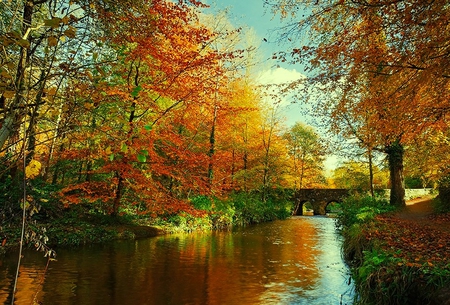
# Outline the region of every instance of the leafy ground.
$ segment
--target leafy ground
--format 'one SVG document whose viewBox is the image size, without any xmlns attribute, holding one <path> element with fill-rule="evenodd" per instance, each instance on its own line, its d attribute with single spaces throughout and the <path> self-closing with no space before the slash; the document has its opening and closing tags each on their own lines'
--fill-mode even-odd
<svg viewBox="0 0 450 305">
<path fill-rule="evenodd" d="M 440 288 L 433 293 L 432 299 L 429 304 L 439 304 L 441 305 L 450 304 L 450 289 L 447 285 L 450 266 L 450 213 L 444 214 L 434 214 L 432 199 L 419 199 L 408 202 L 406 207 L 401 211 L 389 214 L 381 214 L 376 217 L 377 221 L 378 229 L 371 232 L 370 239 L 381 241 L 381 248 L 388 253 L 394 253 L 399 270 L 408 270 L 404 268 L 422 270 L 420 277 L 424 283 L 432 281 Z M 414 289 L 422 289 L 420 286 Z M 434 275 L 429 277 L 427 275 Z"/>
<path fill-rule="evenodd" d="M 433 207 L 431 199 L 418 199 L 408 202 L 406 208 L 402 211 L 392 214 L 383 214 L 376 217 L 385 229 L 375 231 L 375 237 L 385 242 L 383 247 L 387 250 L 394 250 L 398 257 L 407 258 L 408 264 L 415 265 L 422 265 L 426 262 L 430 267 L 435 266 L 443 267 L 450 266 L 450 214 L 445 214 L 437 215 L 433 214 Z"/>
</svg>

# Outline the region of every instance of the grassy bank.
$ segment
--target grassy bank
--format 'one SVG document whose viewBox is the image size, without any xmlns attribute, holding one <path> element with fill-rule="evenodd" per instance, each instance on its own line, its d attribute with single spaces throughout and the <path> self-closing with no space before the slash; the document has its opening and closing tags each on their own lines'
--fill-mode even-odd
<svg viewBox="0 0 450 305">
<path fill-rule="evenodd" d="M 338 219 L 338 225 L 344 237 L 343 251 L 345 259 L 350 264 L 357 294 L 354 304 L 448 304 L 450 290 L 446 289 L 450 282 L 450 263 L 447 252 L 450 247 L 450 237 L 447 232 L 429 227 L 424 224 L 431 223 L 447 222 L 436 217 L 420 221 L 403 217 L 403 211 L 396 210 L 384 200 L 367 197 L 351 197 L 346 200 L 342 206 L 343 210 Z"/>
<path fill-rule="evenodd" d="M 171 214 L 167 213 L 155 217 L 139 214 L 134 206 L 124 206 L 119 216 L 110 216 L 101 206 L 89 204 L 72 205 L 64 208 L 57 200 L 46 200 L 42 201 L 35 195 L 35 201 L 40 203 L 38 207 L 35 205 L 27 207 L 25 237 L 25 245 L 45 251 L 49 251 L 59 247 L 75 246 L 83 244 L 96 243 L 119 239 L 132 239 L 141 238 L 176 232 L 189 232 L 201 230 L 227 229 L 232 227 L 286 218 L 292 214 L 292 204 L 289 200 L 289 194 L 280 192 L 271 194 L 264 202 L 258 192 L 252 193 L 238 193 L 232 194 L 226 199 L 222 199 L 200 196 L 192 198 L 190 202 L 195 213 L 180 212 Z M 3 218 L 1 225 L 1 241 L 0 254 L 19 245 L 21 231 L 22 215 L 20 208 L 16 207 L 10 214 L 8 218 Z"/>
</svg>

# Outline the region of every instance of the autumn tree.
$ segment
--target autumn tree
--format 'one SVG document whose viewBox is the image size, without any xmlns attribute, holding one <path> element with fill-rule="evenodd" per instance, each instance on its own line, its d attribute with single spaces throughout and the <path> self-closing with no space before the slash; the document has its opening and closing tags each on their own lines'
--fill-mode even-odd
<svg viewBox="0 0 450 305">
<path fill-rule="evenodd" d="M 371 182 L 368 174 L 368 167 L 366 163 L 353 161 L 348 161 L 343 164 L 334 170 L 332 177 L 334 184 L 339 188 L 353 189 L 363 191 L 368 191 L 370 188 L 370 183 L 372 182 L 376 187 L 376 189 L 383 189 L 388 188 L 389 177 L 389 173 L 377 166 L 373 166 L 372 171 L 373 169 L 374 174 Z"/>
<path fill-rule="evenodd" d="M 290 39 L 296 44 L 289 54 L 280 54 L 285 61 L 289 55 L 293 62 L 307 63 L 310 70 L 310 80 L 316 84 L 321 84 L 320 89 L 328 92 L 328 96 L 338 100 L 336 111 L 347 114 L 348 108 L 369 110 L 375 127 L 380 134 L 377 144 L 387 153 L 390 164 L 392 183 L 391 204 L 404 205 L 404 194 L 402 178 L 403 156 L 404 146 L 427 127 L 444 118 L 448 108 L 448 98 L 446 93 L 442 94 L 442 88 L 448 87 L 448 63 L 447 48 L 449 37 L 447 29 L 450 10 L 444 0 L 425 4 L 421 1 L 406 2 L 350 2 L 334 1 L 323 3 L 306 0 L 279 0 L 272 7 L 284 17 L 292 17 L 294 21 L 291 25 L 284 28 L 282 38 Z M 352 94 L 354 98 L 345 100 L 346 92 L 354 92 L 362 94 Z M 325 107 L 330 107 L 325 97 Z"/>
<path fill-rule="evenodd" d="M 300 189 L 313 186 L 316 179 L 322 175 L 322 170 L 324 158 L 326 152 L 326 148 L 321 140 L 319 135 L 315 132 L 313 128 L 297 121 L 283 137 L 288 141 L 288 146 L 289 154 L 292 160 L 291 171 L 290 175 L 294 181 L 294 190 Z"/>
<path fill-rule="evenodd" d="M 223 179 L 229 180 L 230 189 L 247 192 L 258 189 L 260 185 L 261 181 L 258 177 L 259 167 L 259 158 L 261 150 L 261 131 L 260 127 L 262 123 L 261 112 L 261 99 L 258 93 L 257 86 L 248 78 L 239 78 L 229 84 L 229 109 L 227 109 L 227 116 L 224 116 L 222 122 L 224 123 L 219 130 L 220 137 L 219 144 L 221 148 L 220 159 L 227 160 L 223 165 L 227 165 L 224 169 L 227 174 Z"/>
<path fill-rule="evenodd" d="M 410 180 L 417 179 L 416 186 L 424 187 L 431 187 L 436 188 L 439 181 L 448 175 L 448 157 L 450 147 L 448 143 L 448 131 L 442 130 L 428 129 L 422 134 L 409 144 L 405 153 L 405 178 Z"/>
<path fill-rule="evenodd" d="M 81 124 L 76 137 L 77 146 L 73 146 L 66 153 L 81 159 L 87 158 L 86 177 L 94 175 L 97 181 L 88 178 L 63 190 L 68 202 L 84 197 L 92 202 L 100 200 L 111 207 L 110 211 L 116 215 L 123 201 L 135 203 L 153 213 L 174 212 L 181 208 L 187 209 L 186 200 L 190 195 L 210 193 L 213 179 L 213 163 L 217 149 L 215 131 L 223 109 L 227 109 L 226 99 L 221 97 L 227 80 L 227 62 L 237 58 L 232 49 L 222 52 L 213 46 L 221 33 L 212 31 L 200 23 L 194 6 L 188 3 L 174 3 L 167 1 L 153 1 L 149 3 L 141 2 L 139 6 L 120 6 L 96 8 L 101 14 L 98 18 L 105 35 L 102 39 L 116 52 L 118 60 L 109 66 L 96 67 L 98 78 L 95 82 L 76 83 L 84 107 L 89 109 L 84 118 L 89 124 Z M 140 25 L 137 32 L 136 24 Z"/>
</svg>

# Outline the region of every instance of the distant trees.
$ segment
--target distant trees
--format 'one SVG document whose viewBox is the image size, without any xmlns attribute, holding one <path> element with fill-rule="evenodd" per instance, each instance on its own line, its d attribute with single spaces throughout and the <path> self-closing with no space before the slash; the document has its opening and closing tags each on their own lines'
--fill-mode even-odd
<svg viewBox="0 0 450 305">
<path fill-rule="evenodd" d="M 292 181 L 294 190 L 301 189 L 305 187 L 314 187 L 321 184 L 321 181 L 323 169 L 323 164 L 327 149 L 320 137 L 311 127 L 297 121 L 283 136 L 287 140 L 288 146 L 288 153 L 290 157 L 290 165 L 291 169 L 289 174 Z"/>
<path fill-rule="evenodd" d="M 371 190 L 371 182 L 369 178 L 369 168 L 366 163 L 352 161 L 348 161 L 343 164 L 334 170 L 332 175 L 332 179 L 336 187 L 339 188 L 353 189 L 363 191 L 367 191 Z M 373 167 L 374 175 L 372 181 L 375 189 L 384 189 L 389 187 L 389 178 L 388 171 L 383 170 L 376 166 Z"/>
</svg>

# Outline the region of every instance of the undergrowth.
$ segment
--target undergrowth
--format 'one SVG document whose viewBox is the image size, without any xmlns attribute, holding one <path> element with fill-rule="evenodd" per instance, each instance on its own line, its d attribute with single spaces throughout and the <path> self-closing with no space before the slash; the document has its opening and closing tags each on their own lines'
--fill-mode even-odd
<svg viewBox="0 0 450 305">
<path fill-rule="evenodd" d="M 344 256 L 351 268 L 356 290 L 355 304 L 375 305 L 390 304 L 396 305 L 417 304 L 435 304 L 437 299 L 436 295 L 449 284 L 450 272 L 450 265 L 434 265 L 430 262 L 417 261 L 418 253 L 412 255 L 401 252 L 405 251 L 387 244 L 389 238 L 399 238 L 394 236 L 390 237 L 391 232 L 401 229 L 388 221 L 384 222 L 380 221 L 378 215 L 389 215 L 390 212 L 394 212 L 395 208 L 389 205 L 386 200 L 368 197 L 353 196 L 345 200 L 342 206 L 342 211 L 338 216 L 337 225 L 344 238 L 343 251 Z"/>
<path fill-rule="evenodd" d="M 121 208 L 119 215 L 111 217 L 101 204 L 91 203 L 83 203 L 64 207 L 56 196 L 57 188 L 37 180 L 30 187 L 27 205 L 26 233 L 26 244 L 41 249 L 57 246 L 68 246 L 102 242 L 117 239 L 131 239 L 153 234 L 200 231 L 219 229 L 227 229 L 232 227 L 286 218 L 291 215 L 293 206 L 289 200 L 291 195 L 286 192 L 274 192 L 265 201 L 261 200 L 261 196 L 259 192 L 247 193 L 234 193 L 223 199 L 204 196 L 197 196 L 190 199 L 190 203 L 198 213 L 194 215 L 184 212 L 180 212 L 172 214 L 161 214 L 155 217 L 138 213 L 132 204 L 124 204 Z M 5 187 L 3 192 L 0 196 L 7 196 L 9 209 L 0 214 L 1 241 L 0 254 L 4 253 L 7 248 L 18 244 L 20 236 L 20 215 L 21 211 L 18 196 Z"/>
</svg>

